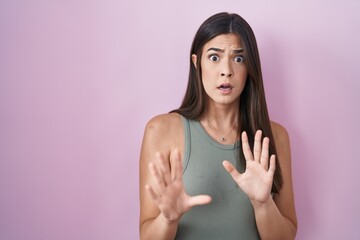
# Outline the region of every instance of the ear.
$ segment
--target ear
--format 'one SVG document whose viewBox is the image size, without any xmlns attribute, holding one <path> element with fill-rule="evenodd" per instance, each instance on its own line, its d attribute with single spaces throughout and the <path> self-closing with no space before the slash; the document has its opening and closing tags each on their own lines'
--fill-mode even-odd
<svg viewBox="0 0 360 240">
<path fill-rule="evenodd" d="M 197 55 L 196 54 L 192 54 L 191 57 L 193 63 L 195 67 L 196 69 L 197 67 Z"/>
</svg>

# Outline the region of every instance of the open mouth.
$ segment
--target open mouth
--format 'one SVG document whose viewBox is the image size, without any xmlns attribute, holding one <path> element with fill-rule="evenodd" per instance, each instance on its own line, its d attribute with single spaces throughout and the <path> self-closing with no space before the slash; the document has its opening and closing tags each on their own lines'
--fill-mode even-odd
<svg viewBox="0 0 360 240">
<path fill-rule="evenodd" d="M 222 84 L 216 88 L 220 89 L 218 90 L 231 90 L 233 88 L 231 84 Z"/>
</svg>

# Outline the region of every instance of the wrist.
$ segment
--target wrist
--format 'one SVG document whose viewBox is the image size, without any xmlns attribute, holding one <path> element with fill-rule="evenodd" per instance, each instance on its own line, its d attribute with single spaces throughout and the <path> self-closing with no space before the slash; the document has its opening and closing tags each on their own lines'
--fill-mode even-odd
<svg viewBox="0 0 360 240">
<path fill-rule="evenodd" d="M 271 194 L 270 194 L 268 198 L 264 201 L 259 201 L 251 199 L 250 200 L 251 204 L 253 205 L 254 209 L 259 209 L 266 208 L 272 204 L 273 200 Z"/>
<path fill-rule="evenodd" d="M 180 216 L 175 218 L 171 218 L 167 217 L 162 213 L 160 213 L 159 218 L 160 221 L 167 225 L 175 225 L 173 224 L 177 225 L 179 223 L 180 217 Z"/>
</svg>

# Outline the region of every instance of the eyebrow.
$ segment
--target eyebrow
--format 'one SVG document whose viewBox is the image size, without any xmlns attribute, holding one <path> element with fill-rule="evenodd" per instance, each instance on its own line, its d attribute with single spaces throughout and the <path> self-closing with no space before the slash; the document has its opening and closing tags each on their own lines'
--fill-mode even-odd
<svg viewBox="0 0 360 240">
<path fill-rule="evenodd" d="M 212 50 L 213 51 L 219 52 L 223 53 L 225 51 L 223 49 L 217 48 L 211 47 L 213 48 L 209 48 L 207 51 L 207 52 Z M 242 47 L 241 49 L 236 49 L 232 51 L 235 53 L 240 53 L 244 51 Z"/>
</svg>

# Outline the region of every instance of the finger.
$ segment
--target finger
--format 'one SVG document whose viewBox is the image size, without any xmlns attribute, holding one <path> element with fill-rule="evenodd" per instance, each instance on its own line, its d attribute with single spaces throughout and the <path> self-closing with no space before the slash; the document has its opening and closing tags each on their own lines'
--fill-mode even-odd
<svg viewBox="0 0 360 240">
<path fill-rule="evenodd" d="M 210 203 L 212 199 L 211 198 L 209 195 L 199 195 L 191 197 L 188 199 L 188 203 L 189 207 L 197 206 L 198 205 L 202 205 Z"/>
<path fill-rule="evenodd" d="M 263 140 L 262 148 L 261 153 L 261 157 L 260 161 L 261 165 L 263 168 L 263 169 L 267 170 L 268 169 L 269 153 L 269 138 L 267 137 L 266 136 Z"/>
<path fill-rule="evenodd" d="M 176 149 L 172 151 L 170 155 L 171 167 L 171 176 L 173 180 L 178 180 L 182 181 L 182 171 L 183 173 L 182 161 L 181 159 L 179 150 Z"/>
<path fill-rule="evenodd" d="M 146 191 L 147 191 L 155 203 L 157 204 L 159 203 L 158 196 L 152 188 L 151 186 L 147 184 L 146 186 L 145 184 L 145 187 Z"/>
<path fill-rule="evenodd" d="M 244 132 L 246 131 L 242 132 L 242 146 L 245 159 L 245 160 L 249 161 L 247 160 L 253 160 L 253 157 L 250 147 L 248 140 L 248 138 L 246 132 Z"/>
<path fill-rule="evenodd" d="M 227 172 L 229 172 L 229 173 L 236 182 L 240 179 L 241 175 L 230 162 L 225 160 L 224 162 L 223 160 L 223 165 Z"/>
<path fill-rule="evenodd" d="M 254 155 L 254 159 L 256 162 L 260 162 L 261 150 L 261 140 L 262 132 L 261 130 L 257 130 L 255 135 L 254 144 L 254 150 L 253 148 Z"/>
<path fill-rule="evenodd" d="M 157 152 L 156 155 L 157 160 L 158 164 L 158 167 L 162 174 L 163 178 L 163 179 L 165 186 L 169 185 L 171 182 L 171 178 L 169 162 L 161 153 Z"/>
<path fill-rule="evenodd" d="M 271 178 L 273 178 L 276 168 L 276 161 L 275 163 L 276 156 L 274 155 L 273 154 L 270 158 L 270 164 L 268 172 L 269 175 L 270 173 Z"/>
<path fill-rule="evenodd" d="M 150 176 L 151 174 L 153 181 L 154 179 L 154 185 L 152 187 L 156 192 L 160 192 L 164 190 L 165 186 L 162 175 L 161 175 L 159 171 L 153 162 L 151 162 L 150 161 L 149 166 Z"/>
</svg>

